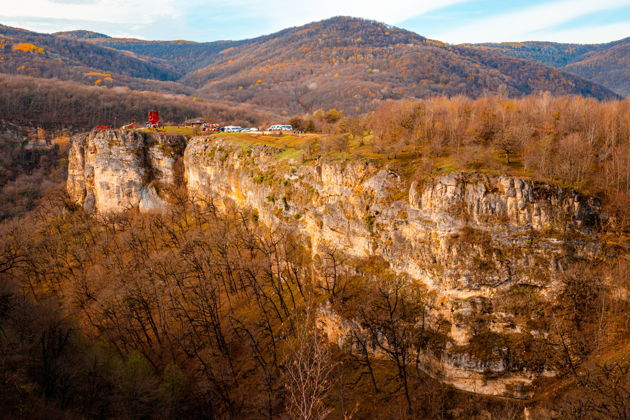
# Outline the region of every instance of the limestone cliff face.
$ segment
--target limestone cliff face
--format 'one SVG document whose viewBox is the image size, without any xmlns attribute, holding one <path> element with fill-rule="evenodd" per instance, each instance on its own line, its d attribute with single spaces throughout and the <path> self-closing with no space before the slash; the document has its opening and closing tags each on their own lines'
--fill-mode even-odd
<svg viewBox="0 0 630 420">
<path fill-rule="evenodd" d="M 68 189 L 72 197 L 86 208 L 106 212 L 129 208 L 149 209 L 142 202 L 155 180 L 167 183 L 177 182 L 176 168 L 180 160 L 188 194 L 195 199 L 231 200 L 240 206 L 255 209 L 261 220 L 270 225 L 280 225 L 303 234 L 315 252 L 328 245 L 356 257 L 379 256 L 420 287 L 426 288 L 430 301 L 430 316 L 435 322 L 446 321 L 450 326 L 446 350 L 438 354 L 430 352 L 421 355 L 426 371 L 462 389 L 487 394 L 527 397 L 529 385 L 535 378 L 553 373 L 546 369 L 513 368 L 502 356 L 483 361 L 465 350 L 473 335 L 472 319 L 483 314 L 492 330 L 504 334 L 545 334 L 534 330 L 511 312 L 503 299 L 516 287 L 534 288 L 551 299 L 558 286 L 557 275 L 575 255 L 595 259 L 600 251 L 597 238 L 603 213 L 597 200 L 581 196 L 573 191 L 547 184 L 506 176 L 493 176 L 474 173 L 454 173 L 407 183 L 392 169 L 367 160 L 304 163 L 280 158 L 283 150 L 265 146 L 243 148 L 219 139 L 195 138 L 189 140 L 181 157 L 180 148 L 166 157 L 160 147 L 166 140 L 146 137 L 136 134 L 100 133 L 76 138 L 72 144 Z M 358 326 L 331 313 L 323 322 L 340 345 L 349 346 L 343 332 Z"/>
<path fill-rule="evenodd" d="M 503 297 L 515 287 L 533 287 L 552 297 L 557 288 L 557 275 L 573 256 L 595 257 L 600 249 L 594 240 L 558 240 L 559 234 L 595 238 L 603 215 L 598 200 L 581 196 L 573 191 L 547 184 L 504 176 L 491 176 L 474 173 L 455 173 L 424 180 L 415 180 L 407 187 L 396 172 L 369 161 L 323 162 L 304 164 L 277 160 L 281 149 L 257 147 L 244 151 L 227 143 L 199 138 L 189 141 L 184 157 L 187 187 L 192 196 L 230 199 L 242 206 L 258 210 L 261 219 L 270 224 L 279 224 L 304 233 L 315 252 L 324 244 L 358 257 L 380 256 L 399 272 L 408 274 L 411 279 L 429 290 L 433 318 L 450 322 L 449 350 L 439 355 L 427 353 L 421 356 L 427 371 L 462 389 L 489 394 L 527 397 L 529 384 L 537 377 L 552 374 L 546 370 L 536 372 L 514 371 L 500 358 L 490 361 L 478 359 L 464 351 L 473 334 L 472 320 L 483 313 L 491 312 L 491 329 L 508 334 L 522 333 L 545 334 L 539 331 L 530 331 L 502 306 Z M 348 344 L 341 332 L 357 327 L 332 315 L 324 323 L 341 345 Z"/>
<path fill-rule="evenodd" d="M 115 131 L 109 130 L 78 135 L 72 139 L 69 155 L 67 190 L 72 200 L 81 205 L 89 212 L 97 211 L 103 214 L 131 209 L 139 209 L 143 211 L 159 210 L 168 204 L 159 190 L 182 183 L 181 159 L 185 145 L 185 137 L 166 136 L 128 131 Z"/>
<path fill-rule="evenodd" d="M 598 225 L 601 213 L 598 200 L 581 196 L 575 192 L 546 184 L 509 177 L 491 177 L 459 173 L 422 182 L 416 181 L 411 185 L 409 199 L 411 207 L 430 214 L 439 214 L 447 216 L 444 220 L 449 225 L 457 218 L 464 219 L 477 225 L 496 226 L 498 222 L 506 222 L 513 227 L 523 227 L 536 230 L 552 229 L 569 230 L 588 230 Z"/>
</svg>

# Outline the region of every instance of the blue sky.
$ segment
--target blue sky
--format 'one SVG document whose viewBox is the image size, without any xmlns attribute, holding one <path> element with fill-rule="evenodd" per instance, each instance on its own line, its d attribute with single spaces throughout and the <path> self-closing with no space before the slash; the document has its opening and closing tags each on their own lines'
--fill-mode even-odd
<svg viewBox="0 0 630 420">
<path fill-rule="evenodd" d="M 368 18 L 414 31 L 426 37 L 452 43 L 542 40 L 562 42 L 599 43 L 630 37 L 630 0 L 395 0 L 320 0 L 313 2 L 278 0 L 257 1 L 253 0 L 5 0 L 0 10 L 0 23 L 43 32 L 79 29 L 87 29 L 111 35 L 164 40 L 182 39 L 198 41 L 212 41 L 222 39 L 244 39 L 270 33 L 285 28 L 340 15 Z"/>
</svg>

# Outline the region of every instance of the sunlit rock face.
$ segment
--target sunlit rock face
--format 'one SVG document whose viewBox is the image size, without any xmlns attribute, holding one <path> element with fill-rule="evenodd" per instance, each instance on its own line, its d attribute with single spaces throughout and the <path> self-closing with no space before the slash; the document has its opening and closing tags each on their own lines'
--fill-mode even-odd
<svg viewBox="0 0 630 420">
<path fill-rule="evenodd" d="M 182 184 L 182 175 L 181 160 L 186 142 L 184 137 L 165 136 L 158 134 L 107 130 L 78 135 L 72 139 L 69 156 L 67 189 L 71 199 L 89 211 L 103 214 L 133 209 L 144 211 L 158 211 L 165 208 L 167 204 L 165 191 L 169 188 Z"/>
<path fill-rule="evenodd" d="M 447 349 L 439 353 L 426 351 L 419 355 L 426 372 L 461 389 L 479 393 L 528 398 L 533 379 L 554 373 L 546 367 L 534 371 L 513 366 L 500 355 L 490 360 L 482 360 L 465 350 L 474 334 L 473 320 L 483 315 L 492 331 L 502 334 L 523 334 L 533 337 L 546 334 L 530 327 L 505 303 L 515 287 L 534 290 L 544 299 L 552 300 L 559 290 L 558 274 L 575 258 L 594 259 L 602 252 L 597 239 L 604 216 L 598 201 L 557 186 L 508 176 L 494 176 L 476 173 L 454 173 L 423 179 L 405 180 L 393 169 L 381 163 L 358 159 L 342 161 L 301 161 L 281 158 L 282 149 L 266 146 L 240 147 L 221 139 L 193 138 L 188 140 L 133 133 L 104 132 L 74 137 L 70 154 L 68 190 L 73 200 L 88 210 L 103 213 L 135 209 L 146 211 L 163 209 L 168 203 L 159 193 L 163 185 L 184 186 L 193 200 L 230 201 L 243 208 L 254 209 L 263 223 L 289 229 L 302 235 L 314 255 L 327 245 L 354 257 L 380 257 L 411 282 L 426 291 L 430 322 L 449 324 Z M 332 339 L 342 346 L 349 346 L 345 334 L 358 325 L 331 312 L 321 321 Z"/>
<path fill-rule="evenodd" d="M 513 228 L 523 227 L 538 230 L 551 229 L 572 230 L 589 229 L 597 226 L 600 221 L 600 206 L 596 199 L 584 197 L 573 191 L 542 183 L 504 176 L 498 177 L 491 177 L 478 174 L 456 173 L 422 182 L 415 181 L 410 188 L 409 200 L 412 207 L 425 212 L 468 217 L 467 221 L 480 226 L 488 225 L 495 226 L 499 222 L 506 222 Z"/>
</svg>

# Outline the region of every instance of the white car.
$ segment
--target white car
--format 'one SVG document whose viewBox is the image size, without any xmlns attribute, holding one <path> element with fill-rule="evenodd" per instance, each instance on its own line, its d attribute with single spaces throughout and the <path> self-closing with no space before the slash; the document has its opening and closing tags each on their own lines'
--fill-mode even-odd
<svg viewBox="0 0 630 420">
<path fill-rule="evenodd" d="M 294 128 L 290 125 L 286 125 L 276 124 L 277 125 L 273 125 L 268 128 L 267 131 L 292 131 L 293 129 Z"/>
<path fill-rule="evenodd" d="M 225 126 L 223 129 L 224 132 L 230 132 L 232 133 L 239 132 L 243 131 L 243 128 L 239 126 Z"/>
</svg>

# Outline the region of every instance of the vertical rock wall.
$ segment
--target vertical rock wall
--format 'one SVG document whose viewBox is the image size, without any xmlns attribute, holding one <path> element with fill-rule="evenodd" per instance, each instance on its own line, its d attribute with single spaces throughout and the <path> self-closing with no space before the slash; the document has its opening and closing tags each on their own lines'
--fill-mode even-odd
<svg viewBox="0 0 630 420">
<path fill-rule="evenodd" d="M 69 155 L 67 190 L 72 200 L 81 205 L 89 212 L 96 212 L 104 214 L 132 209 L 138 209 L 142 211 L 158 211 L 167 205 L 163 191 L 171 187 L 181 186 L 183 182 L 183 171 L 181 158 L 186 144 L 186 138 L 175 136 L 165 136 L 158 134 L 107 130 L 78 135 L 72 139 Z"/>
<path fill-rule="evenodd" d="M 602 249 L 597 239 L 604 214 L 597 200 L 557 186 L 508 176 L 493 176 L 476 173 L 454 173 L 407 183 L 393 170 L 380 163 L 367 160 L 309 162 L 305 163 L 279 158 L 282 149 L 267 146 L 241 147 L 221 139 L 193 138 L 188 140 L 136 133 L 103 132 L 75 137 L 71 148 L 68 187 L 71 198 L 88 210 L 104 213 L 133 209 L 144 211 L 162 208 L 168 204 L 159 193 L 162 185 L 185 185 L 192 199 L 229 200 L 244 208 L 255 209 L 263 222 L 301 233 L 314 254 L 327 245 L 354 257 L 378 256 L 428 293 L 431 320 L 449 322 L 447 350 L 440 354 L 421 354 L 426 371 L 462 389 L 487 394 L 527 397 L 529 384 L 537 377 L 553 373 L 549 371 L 512 370 L 501 358 L 490 361 L 479 360 L 464 350 L 473 336 L 472 319 L 481 314 L 488 319 L 492 330 L 502 334 L 530 334 L 532 338 L 545 332 L 534 330 L 502 304 L 516 287 L 533 288 L 546 299 L 552 299 L 558 288 L 558 274 L 576 258 L 596 259 Z M 331 315 L 328 324 L 343 345 L 339 332 L 352 327 L 352 322 Z"/>
</svg>

